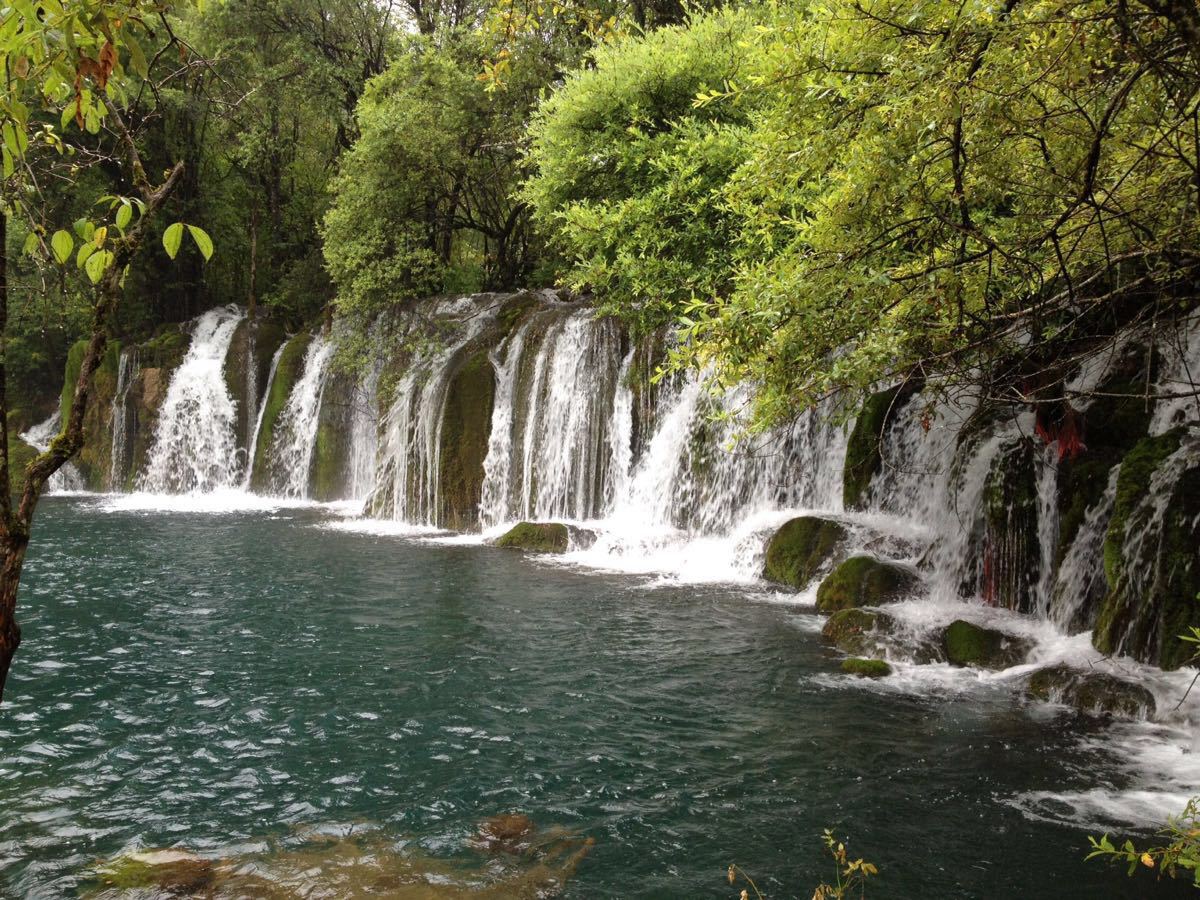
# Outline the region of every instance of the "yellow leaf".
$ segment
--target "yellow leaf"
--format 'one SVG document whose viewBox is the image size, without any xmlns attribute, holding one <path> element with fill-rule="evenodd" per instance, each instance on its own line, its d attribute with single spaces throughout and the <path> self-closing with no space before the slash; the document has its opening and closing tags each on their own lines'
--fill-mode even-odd
<svg viewBox="0 0 1200 900">
<path fill-rule="evenodd" d="M 1154 868 L 1155 864 L 1154 860 L 1148 852 L 1144 852 L 1141 856 L 1141 860 L 1142 864 L 1150 868 Z"/>
</svg>

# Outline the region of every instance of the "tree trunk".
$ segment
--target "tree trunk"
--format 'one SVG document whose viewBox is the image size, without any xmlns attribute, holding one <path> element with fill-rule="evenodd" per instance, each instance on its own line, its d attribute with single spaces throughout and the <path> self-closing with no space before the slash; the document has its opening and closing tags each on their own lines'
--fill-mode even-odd
<svg viewBox="0 0 1200 900">
<path fill-rule="evenodd" d="M 19 532 L 9 534 L 2 542 L 3 559 L 0 565 L 0 702 L 3 701 L 5 685 L 11 662 L 21 641 L 21 631 L 16 619 L 16 600 L 28 542 L 28 535 Z"/>
</svg>

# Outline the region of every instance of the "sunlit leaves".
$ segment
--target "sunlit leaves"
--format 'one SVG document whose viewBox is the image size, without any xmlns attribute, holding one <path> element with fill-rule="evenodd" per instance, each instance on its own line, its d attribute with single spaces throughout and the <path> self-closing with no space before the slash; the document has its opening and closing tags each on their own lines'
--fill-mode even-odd
<svg viewBox="0 0 1200 900">
<path fill-rule="evenodd" d="M 60 230 L 55 232 L 51 239 L 51 248 L 57 262 L 61 264 L 66 262 L 70 257 L 73 251 L 74 245 L 74 240 L 70 234 L 64 230 Z"/>
<path fill-rule="evenodd" d="M 214 245 L 209 235 L 202 229 L 196 226 L 179 222 L 175 222 L 168 226 L 163 233 L 162 241 L 164 248 L 171 259 L 175 259 L 182 245 L 185 229 L 206 261 L 212 257 L 214 250 Z"/>
<path fill-rule="evenodd" d="M 187 228 L 197 247 L 206 261 L 210 260 L 214 251 L 213 243 L 209 235 L 202 229 L 196 226 L 188 224 Z"/>
<path fill-rule="evenodd" d="M 162 237 L 162 242 L 167 254 L 171 259 L 175 259 L 179 251 L 181 245 L 184 232 L 184 223 L 176 222 L 168 226 L 165 230 Z"/>
</svg>

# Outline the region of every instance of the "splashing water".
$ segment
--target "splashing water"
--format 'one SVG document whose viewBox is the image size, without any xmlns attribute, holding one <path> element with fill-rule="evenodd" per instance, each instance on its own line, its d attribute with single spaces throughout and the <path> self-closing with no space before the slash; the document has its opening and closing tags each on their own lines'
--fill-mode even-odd
<svg viewBox="0 0 1200 900">
<path fill-rule="evenodd" d="M 285 497 L 304 498 L 309 495 L 310 472 L 316 443 L 321 402 L 326 381 L 328 363 L 333 351 L 333 343 L 327 337 L 320 335 L 313 338 L 307 348 L 301 377 L 294 386 L 276 424 L 271 452 L 271 463 L 273 470 L 272 484 L 275 491 Z"/>
</svg>

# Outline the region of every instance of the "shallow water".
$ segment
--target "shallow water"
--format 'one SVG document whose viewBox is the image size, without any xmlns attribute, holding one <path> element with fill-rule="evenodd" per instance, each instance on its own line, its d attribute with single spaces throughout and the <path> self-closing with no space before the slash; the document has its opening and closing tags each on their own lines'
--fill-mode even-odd
<svg viewBox="0 0 1200 900">
<path fill-rule="evenodd" d="M 644 578 L 573 571 L 484 546 L 442 544 L 328 528 L 328 509 L 288 508 L 219 515 L 138 510 L 91 498 L 47 498 L 41 512 L 21 596 L 25 639 L 0 714 L 0 895 L 52 898 L 86 892 L 97 861 L 137 848 L 184 847 L 213 858 L 271 858 L 293 849 L 297 833 L 369 831 L 398 850 L 488 873 L 488 864 L 469 845 L 481 819 L 522 811 L 544 828 L 562 826 L 597 842 L 565 892 L 570 898 L 731 897 L 724 869 L 736 861 L 773 897 L 807 897 L 830 870 L 819 846 L 822 829 L 831 825 L 881 870 L 878 897 L 1170 897 L 1177 892 L 1084 860 L 1088 829 L 1025 815 L 1018 797 L 1122 785 L 1122 771 L 1094 744 L 1102 726 L 1022 704 L 1012 689 L 994 685 L 913 696 L 845 680 L 817 634 L 818 620 L 802 607 L 761 602 L 744 586 L 649 586 Z"/>
</svg>

